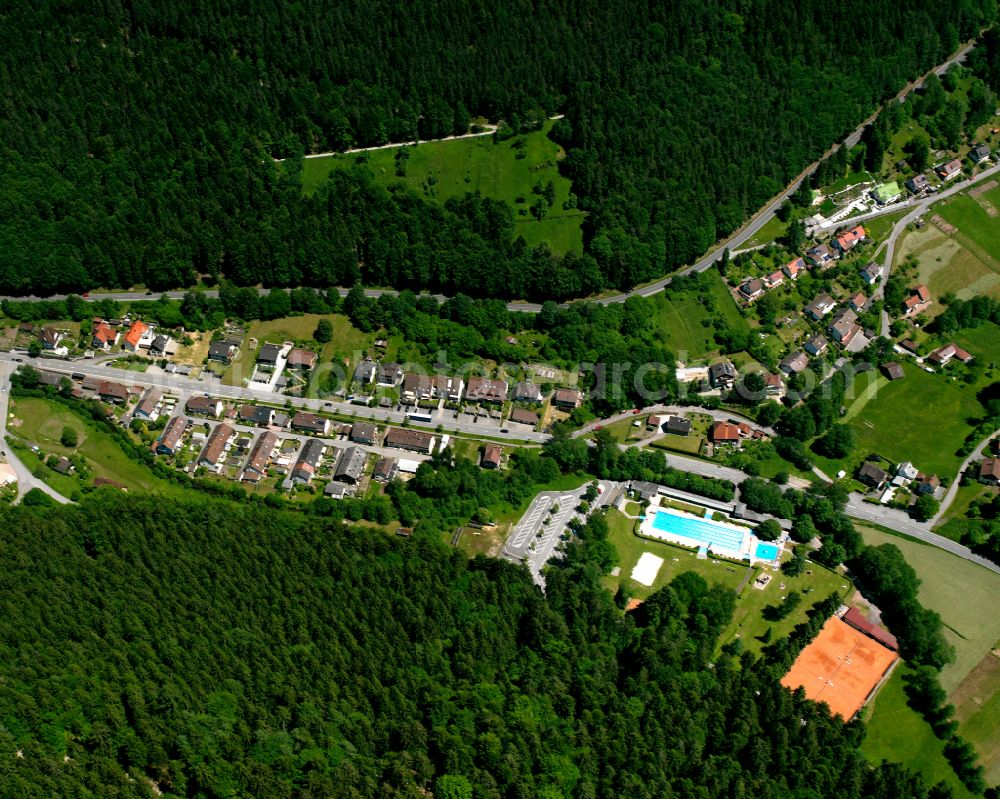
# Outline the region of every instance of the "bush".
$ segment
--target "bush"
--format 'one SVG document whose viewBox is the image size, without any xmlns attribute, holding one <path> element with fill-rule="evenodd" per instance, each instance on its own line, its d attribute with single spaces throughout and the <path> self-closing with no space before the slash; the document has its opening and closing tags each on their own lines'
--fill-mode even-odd
<svg viewBox="0 0 1000 799">
<path fill-rule="evenodd" d="M 69 448 L 75 448 L 78 444 L 78 435 L 76 430 L 66 425 L 63 429 L 60 439 L 62 446 Z"/>
</svg>

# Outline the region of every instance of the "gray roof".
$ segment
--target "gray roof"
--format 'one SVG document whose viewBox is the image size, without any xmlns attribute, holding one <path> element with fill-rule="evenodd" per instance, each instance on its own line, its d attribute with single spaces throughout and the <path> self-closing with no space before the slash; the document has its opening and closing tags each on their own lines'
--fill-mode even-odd
<svg viewBox="0 0 1000 799">
<path fill-rule="evenodd" d="M 337 465 L 334 476 L 336 480 L 343 482 L 355 483 L 360 478 L 366 462 L 367 452 L 359 447 L 349 447 L 342 455 Z"/>
<path fill-rule="evenodd" d="M 256 361 L 271 364 L 276 363 L 279 355 L 282 349 L 280 345 L 268 343 L 265 343 L 261 348 Z"/>
</svg>

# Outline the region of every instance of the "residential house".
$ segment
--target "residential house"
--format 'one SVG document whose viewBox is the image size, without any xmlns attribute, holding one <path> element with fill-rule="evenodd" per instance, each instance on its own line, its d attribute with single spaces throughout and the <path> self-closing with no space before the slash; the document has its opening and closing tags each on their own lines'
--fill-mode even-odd
<svg viewBox="0 0 1000 799">
<path fill-rule="evenodd" d="M 810 317 L 816 321 L 820 321 L 836 307 L 836 301 L 828 294 L 821 294 L 813 300 L 810 304 L 806 306 L 805 311 Z"/>
<path fill-rule="evenodd" d="M 402 379 L 401 392 L 401 397 L 405 402 L 413 404 L 420 401 L 429 400 L 433 397 L 434 391 L 433 382 L 430 376 L 419 374 L 408 374 Z"/>
<path fill-rule="evenodd" d="M 444 374 L 436 374 L 432 380 L 433 390 L 433 396 L 437 398 L 442 398 L 447 402 L 457 402 L 461 400 L 463 392 L 465 388 L 465 383 L 462 378 L 449 376 Z"/>
<path fill-rule="evenodd" d="M 880 205 L 884 205 L 892 203 L 900 199 L 902 195 L 902 191 L 896 181 L 892 181 L 877 186 L 871 193 L 872 198 Z"/>
<path fill-rule="evenodd" d="M 485 469 L 499 469 L 501 465 L 502 449 L 498 444 L 489 444 L 484 447 L 480 466 Z"/>
<path fill-rule="evenodd" d="M 691 419 L 685 417 L 676 415 L 672 415 L 667 417 L 666 421 L 662 428 L 665 432 L 673 434 L 685 436 L 689 435 L 692 425 Z"/>
<path fill-rule="evenodd" d="M 150 342 L 149 351 L 150 356 L 163 357 L 169 354 L 168 351 L 171 347 L 172 342 L 170 337 L 158 333 Z"/>
<path fill-rule="evenodd" d="M 763 279 L 764 284 L 767 289 L 773 289 L 783 284 L 784 280 L 784 275 L 782 270 L 778 270 L 765 276 Z"/>
<path fill-rule="evenodd" d="M 251 425 L 268 426 L 272 424 L 274 415 L 274 410 L 265 406 L 249 404 L 244 404 L 239 406 L 238 413 L 239 419 L 243 424 Z"/>
<path fill-rule="evenodd" d="M 465 400 L 472 402 L 485 402 L 501 404 L 507 400 L 509 387 L 506 381 L 474 376 L 469 378 L 468 384 L 465 391 Z"/>
<path fill-rule="evenodd" d="M 384 445 L 388 447 L 406 449 L 429 454 L 433 452 L 436 441 L 436 437 L 432 434 L 417 430 L 402 428 L 390 428 L 385 436 Z"/>
<path fill-rule="evenodd" d="M 939 165 L 935 167 L 935 171 L 940 179 L 944 181 L 951 180 L 960 174 L 962 167 L 961 162 L 957 159 L 953 159 L 945 163 Z"/>
<path fill-rule="evenodd" d="M 540 387 L 531 382 L 519 382 L 515 385 L 512 398 L 516 402 L 521 402 L 540 403 L 543 399 Z"/>
<path fill-rule="evenodd" d="M 266 475 L 266 469 L 278 441 L 277 435 L 269 430 L 260 435 L 250 452 L 241 477 L 241 481 L 257 483 Z"/>
<path fill-rule="evenodd" d="M 358 383 L 363 386 L 368 386 L 375 382 L 375 373 L 378 372 L 378 364 L 373 361 L 366 358 L 357 365 L 354 369 L 354 382 Z"/>
<path fill-rule="evenodd" d="M 552 399 L 552 405 L 562 410 L 572 410 L 578 408 L 582 402 L 582 394 L 579 390 L 573 389 L 557 389 L 554 393 Z"/>
<path fill-rule="evenodd" d="M 124 336 L 123 347 L 129 351 L 136 352 L 145 344 L 146 348 L 152 342 L 152 338 L 149 326 L 141 321 L 135 321 L 131 326 Z"/>
<path fill-rule="evenodd" d="M 342 499 L 347 496 L 348 488 L 344 483 L 329 482 L 324 488 L 323 492 L 325 497 L 331 499 Z"/>
<path fill-rule="evenodd" d="M 235 429 L 225 423 L 220 423 L 211 431 L 206 444 L 199 459 L 199 465 L 215 469 L 221 461 L 226 447 L 235 434 Z"/>
<path fill-rule="evenodd" d="M 208 354 L 208 360 L 224 363 L 229 363 L 239 354 L 239 348 L 238 344 L 232 341 L 218 340 L 210 343 Z"/>
<path fill-rule="evenodd" d="M 39 384 L 44 386 L 59 387 L 64 376 L 53 372 L 43 370 L 38 373 L 38 380 Z"/>
<path fill-rule="evenodd" d="M 320 435 L 324 435 L 328 432 L 329 426 L 329 420 L 309 412 L 299 411 L 292 418 L 291 425 L 293 429 Z"/>
<path fill-rule="evenodd" d="M 539 423 L 539 417 L 535 412 L 523 409 L 515 408 L 510 412 L 509 421 L 517 423 L 530 425 L 534 427 Z"/>
<path fill-rule="evenodd" d="M 968 155 L 973 164 L 977 165 L 990 157 L 991 153 L 989 146 L 982 144 L 977 144 L 973 146 Z"/>
<path fill-rule="evenodd" d="M 305 370 L 314 368 L 318 359 L 318 355 L 314 352 L 310 350 L 299 348 L 292 348 L 288 355 L 286 363 L 287 368 L 295 370 Z"/>
<path fill-rule="evenodd" d="M 334 472 L 334 480 L 354 485 L 359 481 L 363 473 L 367 458 L 367 452 L 359 447 L 350 447 L 342 453 Z"/>
<path fill-rule="evenodd" d="M 834 341 L 845 347 L 849 346 L 855 337 L 860 331 L 860 327 L 857 323 L 857 314 L 850 308 L 842 308 L 834 317 L 828 327 L 827 331 Z"/>
<path fill-rule="evenodd" d="M 133 417 L 145 419 L 155 419 L 157 406 L 164 392 L 157 388 L 148 388 L 133 412 Z"/>
<path fill-rule="evenodd" d="M 712 426 L 710 430 L 710 439 L 713 444 L 718 445 L 734 445 L 738 446 L 741 440 L 740 432 L 738 426 L 729 422 L 717 421 Z"/>
<path fill-rule="evenodd" d="M 859 292 L 849 298 L 848 304 L 852 310 L 858 313 L 862 313 L 868 305 L 868 299 L 864 292 Z"/>
<path fill-rule="evenodd" d="M 395 458 L 382 457 L 377 461 L 373 472 L 373 478 L 378 481 L 387 482 L 391 482 L 396 476 L 398 469 L 398 465 Z"/>
<path fill-rule="evenodd" d="M 764 293 L 764 287 L 763 282 L 759 279 L 748 279 L 739 286 L 738 291 L 742 298 L 748 302 L 752 302 Z"/>
<path fill-rule="evenodd" d="M 906 351 L 915 356 L 919 356 L 919 349 L 918 345 L 912 339 L 907 339 L 900 342 L 899 346 Z"/>
<path fill-rule="evenodd" d="M 359 421 L 354 423 L 351 428 L 349 439 L 353 442 L 372 446 L 377 443 L 377 428 L 373 423 Z"/>
<path fill-rule="evenodd" d="M 192 396 L 187 401 L 185 405 L 186 412 L 193 415 L 197 415 L 209 417 L 216 417 L 220 415 L 224 404 L 219 400 L 210 398 L 206 396 Z"/>
<path fill-rule="evenodd" d="M 833 244 L 840 255 L 844 255 L 866 239 L 866 233 L 863 227 L 859 225 L 833 238 Z"/>
<path fill-rule="evenodd" d="M 803 351 L 794 351 L 779 362 L 779 369 L 789 375 L 795 375 L 804 371 L 808 366 L 808 357 Z"/>
<path fill-rule="evenodd" d="M 91 342 L 92 347 L 106 351 L 116 344 L 119 338 L 119 333 L 115 330 L 104 320 L 95 320 L 93 330 Z"/>
<path fill-rule="evenodd" d="M 128 402 L 129 394 L 127 388 L 122 384 L 110 381 L 102 381 L 99 385 L 97 391 L 98 396 L 103 401 L 116 404 L 124 404 Z"/>
<path fill-rule="evenodd" d="M 980 463 L 978 482 L 990 485 L 996 486 L 1000 485 L 1000 458 L 995 457 L 985 459 Z"/>
<path fill-rule="evenodd" d="M 914 194 L 918 194 L 924 191 L 930 187 L 930 183 L 927 177 L 923 174 L 919 174 L 908 180 L 905 185 L 910 192 Z"/>
<path fill-rule="evenodd" d="M 179 446 L 182 438 L 189 426 L 188 420 L 182 416 L 176 416 L 171 419 L 165 427 L 163 432 L 156 443 L 155 450 L 157 454 L 168 455 L 174 454 Z"/>
<path fill-rule="evenodd" d="M 403 379 L 404 375 L 402 368 L 398 363 L 392 362 L 387 363 L 379 363 L 376 368 L 375 373 L 375 381 L 378 386 L 385 387 L 394 387 L 399 385 Z"/>
<path fill-rule="evenodd" d="M 821 333 L 817 333 L 805 342 L 804 349 L 809 355 L 818 356 L 822 354 L 827 348 L 828 342 L 825 336 Z"/>
<path fill-rule="evenodd" d="M 257 363 L 262 365 L 271 366 L 276 366 L 283 351 L 283 346 L 271 343 L 264 343 L 259 352 L 257 358 Z"/>
<path fill-rule="evenodd" d="M 891 382 L 905 377 L 905 373 L 899 362 L 887 362 L 882 365 L 882 370 L 885 375 Z"/>
<path fill-rule="evenodd" d="M 829 245 L 824 243 L 815 246 L 809 249 L 806 254 L 806 260 L 813 265 L 819 267 L 825 267 L 831 264 L 834 259 L 834 255 Z"/>
<path fill-rule="evenodd" d="M 48 350 L 55 350 L 64 336 L 61 332 L 52 327 L 44 327 L 39 334 L 39 340 L 43 349 Z"/>
<path fill-rule="evenodd" d="M 708 369 L 710 387 L 722 390 L 731 390 L 737 377 L 737 371 L 731 362 L 727 360 L 713 364 Z"/>
<path fill-rule="evenodd" d="M 969 363 L 973 360 L 973 356 L 953 343 L 950 343 L 935 350 L 928 355 L 928 359 L 941 366 L 944 366 L 954 358 L 965 364 Z"/>
<path fill-rule="evenodd" d="M 796 280 L 802 272 L 806 270 L 806 264 L 803 258 L 797 257 L 784 266 L 782 270 L 787 277 L 792 280 Z"/>
<path fill-rule="evenodd" d="M 298 459 L 292 469 L 289 477 L 293 484 L 308 484 L 313 478 L 317 469 L 321 462 L 326 445 L 319 439 L 310 439 L 304 445 Z"/>
<path fill-rule="evenodd" d="M 917 478 L 920 473 L 918 469 L 910 462 L 902 462 L 897 467 L 895 474 L 901 485 L 906 485 Z"/>
<path fill-rule="evenodd" d="M 909 316 L 921 313 L 928 308 L 932 301 L 930 293 L 926 285 L 921 284 L 910 290 L 910 295 L 904 300 L 903 305 L 904 315 Z"/>
<path fill-rule="evenodd" d="M 770 396 L 775 396 L 780 394 L 783 388 L 783 383 L 781 378 L 778 374 L 766 373 L 763 376 L 765 388 L 765 393 Z"/>
<path fill-rule="evenodd" d="M 933 496 L 939 490 L 941 483 L 940 478 L 936 475 L 924 475 L 922 474 L 918 476 L 916 490 L 918 494 L 928 494 Z"/>
<path fill-rule="evenodd" d="M 879 467 L 874 463 L 870 461 L 865 461 L 858 470 L 857 476 L 858 480 L 876 489 L 881 489 L 888 479 L 888 475 L 886 471 Z"/>
<path fill-rule="evenodd" d="M 859 271 L 859 273 L 863 281 L 869 286 L 875 284 L 879 279 L 881 275 L 881 266 L 875 263 L 869 263 L 864 268 Z"/>
</svg>

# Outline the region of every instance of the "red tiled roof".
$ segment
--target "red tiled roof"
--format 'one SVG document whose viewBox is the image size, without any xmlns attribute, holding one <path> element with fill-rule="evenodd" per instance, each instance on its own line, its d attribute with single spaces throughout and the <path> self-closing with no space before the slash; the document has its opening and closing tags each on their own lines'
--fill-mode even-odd
<svg viewBox="0 0 1000 799">
<path fill-rule="evenodd" d="M 147 332 L 149 328 L 146 324 L 140 321 L 134 322 L 125 336 L 125 342 L 131 346 L 135 347 L 145 332 Z"/>
<path fill-rule="evenodd" d="M 713 442 L 720 442 L 738 441 L 740 438 L 740 431 L 737 425 L 721 421 L 713 424 L 711 431 L 711 438 Z"/>
<path fill-rule="evenodd" d="M 858 611 L 854 608 L 850 608 L 843 616 L 843 621 L 877 641 L 893 651 L 898 650 L 898 642 L 895 636 L 883 628 L 873 624 Z"/>
</svg>

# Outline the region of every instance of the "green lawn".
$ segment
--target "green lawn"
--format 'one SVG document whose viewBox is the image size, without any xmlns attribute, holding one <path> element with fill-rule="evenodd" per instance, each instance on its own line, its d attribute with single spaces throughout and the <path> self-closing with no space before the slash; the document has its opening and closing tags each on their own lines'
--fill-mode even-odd
<svg viewBox="0 0 1000 799">
<path fill-rule="evenodd" d="M 974 328 L 965 329 L 956 334 L 954 338 L 955 342 L 972 354 L 982 363 L 991 369 L 993 364 L 1000 364 L 1000 326 L 989 321 Z"/>
<path fill-rule="evenodd" d="M 550 121 L 540 130 L 495 144 L 491 136 L 440 142 L 427 142 L 406 148 L 405 177 L 397 175 L 397 155 L 401 148 L 392 148 L 365 153 L 308 159 L 303 162 L 303 186 L 306 193 L 314 193 L 334 169 L 346 169 L 358 165 L 370 171 L 378 182 L 387 185 L 401 182 L 429 201 L 443 203 L 448 199 L 479 191 L 484 196 L 505 201 L 514 208 L 517 232 L 532 246 L 546 242 L 555 254 L 582 250 L 582 212 L 564 206 L 571 192 L 571 182 L 560 175 L 557 164 L 564 155 L 562 148 L 546 136 L 554 123 Z M 528 209 L 536 198 L 533 189 L 538 182 L 544 187 L 550 180 L 555 187 L 555 201 L 542 221 L 536 221 Z"/>
<path fill-rule="evenodd" d="M 1000 605 L 1000 576 L 982 567 L 932 546 L 860 525 L 855 525 L 868 545 L 891 543 L 898 547 L 921 580 L 919 599 L 922 605 L 939 613 L 945 626 L 945 636 L 956 649 L 956 660 L 942 671 L 942 683 L 948 691 L 953 691 L 1000 639 L 1000 614 L 984 611 Z"/>
<path fill-rule="evenodd" d="M 788 222 L 783 222 L 775 215 L 763 226 L 745 246 L 753 246 L 773 243 L 787 232 Z"/>
<path fill-rule="evenodd" d="M 943 780 L 952 788 L 954 799 L 969 799 L 974 796 L 959 781 L 943 753 L 943 741 L 936 737 L 926 721 L 906 704 L 903 679 L 908 667 L 901 662 L 874 699 L 863 712 L 867 733 L 861 747 L 862 751 L 871 762 L 878 763 L 883 760 L 901 763 L 922 774 L 929 784 L 934 784 Z"/>
<path fill-rule="evenodd" d="M 901 263 L 910 253 L 917 258 L 919 269 L 917 281 L 926 284 L 936 299 L 951 292 L 964 301 L 983 293 L 1000 299 L 1000 275 L 991 259 L 984 260 L 959 243 L 954 237 L 948 236 L 935 225 L 928 224 L 922 229 L 908 232 L 901 239 L 894 254 L 894 265 Z M 937 307 L 932 305 L 929 313 L 933 315 Z"/>
<path fill-rule="evenodd" d="M 849 404 L 846 420 L 857 435 L 857 445 L 851 456 L 839 463 L 817 458 L 816 462 L 822 468 L 843 468 L 849 472 L 869 453 L 877 453 L 895 462 L 910 461 L 923 471 L 954 479 L 962 460 L 956 453 L 970 430 L 969 420 L 979 416 L 983 412 L 972 391 L 940 374 L 930 374 L 908 361 L 902 361 L 906 378 L 892 382 L 879 375 L 874 384 L 862 375 L 855 386 L 855 399 Z"/>
<path fill-rule="evenodd" d="M 956 708 L 956 718 L 959 722 L 961 732 L 976 748 L 986 772 L 987 784 L 1000 784 L 1000 657 L 995 652 L 986 655 L 977 667 L 950 697 Z"/>
<path fill-rule="evenodd" d="M 874 179 L 867 171 L 863 170 L 859 172 L 849 172 L 842 178 L 823 188 L 824 195 L 829 195 L 843 190 L 852 185 L 864 182 L 869 182 Z"/>
<path fill-rule="evenodd" d="M 52 454 L 70 456 L 74 450 L 61 446 L 60 439 L 64 427 L 70 427 L 78 433 L 78 445 L 75 450 L 86 459 L 95 477 L 103 477 L 120 483 L 132 490 L 177 497 L 182 496 L 183 488 L 157 477 L 145 466 L 121 449 L 110 436 L 97 425 L 59 403 L 41 398 L 20 398 L 13 401 L 12 414 L 21 423 L 9 427 L 9 432 L 40 447 L 45 455 Z M 64 476 L 45 467 L 44 478 L 52 487 L 68 496 L 85 485 L 92 484 L 92 480 L 85 483 L 75 476 Z M 23 459 L 33 469 L 38 459 L 28 452 Z"/>
<path fill-rule="evenodd" d="M 938 214 L 947 221 L 959 229 L 957 236 L 960 242 L 969 246 L 967 239 L 971 241 L 970 249 L 975 253 L 977 249 L 982 251 L 996 263 L 1000 262 L 1000 217 L 990 217 L 981 205 L 974 199 L 965 194 L 957 194 L 946 202 L 934 207 Z M 985 193 L 984 197 L 992 199 L 995 191 Z"/>
<path fill-rule="evenodd" d="M 719 349 L 714 340 L 714 329 L 710 321 L 715 312 L 722 316 L 730 327 L 737 330 L 749 330 L 748 323 L 723 282 L 721 276 L 714 275 L 707 293 L 708 305 L 702 304 L 702 296 L 693 292 L 678 293 L 668 297 L 662 293 L 655 296 L 658 330 L 664 334 L 667 342 L 679 360 L 686 362 L 703 359 Z"/>
<path fill-rule="evenodd" d="M 734 589 L 739 585 L 747 571 L 747 567 L 726 561 L 713 559 L 698 560 L 695 553 L 663 542 L 645 539 L 635 535 L 633 531 L 636 522 L 615 509 L 609 509 L 606 514 L 609 530 L 609 539 L 619 554 L 617 565 L 622 570 L 618 576 L 604 578 L 605 585 L 612 593 L 616 592 L 620 583 L 625 582 L 633 597 L 641 599 L 647 597 L 667 584 L 678 575 L 686 571 L 692 571 L 702 576 L 710 583 L 721 584 Z M 645 586 L 630 579 L 632 570 L 644 552 L 649 552 L 664 559 L 652 587 Z"/>
</svg>

